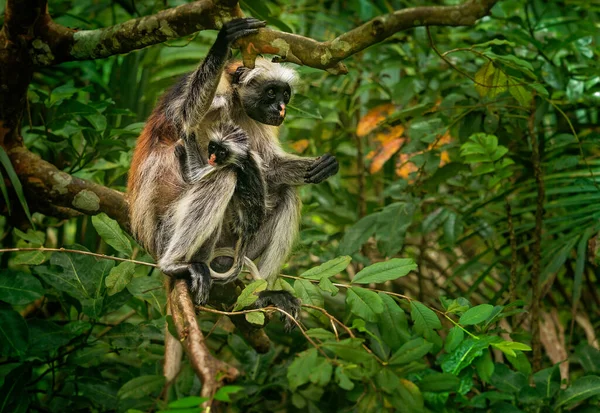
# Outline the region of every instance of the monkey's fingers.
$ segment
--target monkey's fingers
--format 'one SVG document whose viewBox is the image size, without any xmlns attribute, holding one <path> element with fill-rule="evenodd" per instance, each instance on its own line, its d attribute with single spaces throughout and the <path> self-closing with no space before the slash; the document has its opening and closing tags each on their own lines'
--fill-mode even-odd
<svg viewBox="0 0 600 413">
<path fill-rule="evenodd" d="M 331 176 L 335 175 L 339 169 L 339 164 L 337 160 L 333 155 L 325 154 L 314 162 L 306 173 L 305 178 L 305 183 L 319 183 Z"/>
<path fill-rule="evenodd" d="M 266 26 L 266 22 L 257 19 L 251 18 L 246 18 L 244 19 L 239 19 L 229 22 L 224 25 L 222 30 L 224 30 L 226 38 L 229 43 L 233 43 L 238 39 L 246 36 L 258 33 L 258 29 Z"/>
<path fill-rule="evenodd" d="M 288 291 L 271 291 L 267 290 L 259 292 L 259 298 L 255 303 L 255 307 L 260 308 L 274 306 L 284 311 L 289 314 L 295 319 L 297 320 L 300 313 L 300 309 L 301 303 L 299 299 L 293 296 Z M 282 313 L 280 318 L 284 325 L 285 332 L 289 332 L 295 328 L 296 324 L 285 314 Z"/>
</svg>

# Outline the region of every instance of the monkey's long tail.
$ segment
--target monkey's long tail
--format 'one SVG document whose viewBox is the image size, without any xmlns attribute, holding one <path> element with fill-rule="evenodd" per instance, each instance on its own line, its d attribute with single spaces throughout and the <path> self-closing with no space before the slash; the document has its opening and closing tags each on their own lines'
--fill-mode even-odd
<svg viewBox="0 0 600 413">
<path fill-rule="evenodd" d="M 261 279 L 259 271 L 257 267 L 252 260 L 250 260 L 246 255 L 247 245 L 240 237 L 236 243 L 235 248 L 218 248 L 213 251 L 212 259 L 223 256 L 233 258 L 234 262 L 230 269 L 224 273 L 217 272 L 209 266 L 212 279 L 218 282 L 228 282 L 236 278 L 241 271 L 244 265 L 247 267 L 253 279 L 257 280 Z"/>
</svg>

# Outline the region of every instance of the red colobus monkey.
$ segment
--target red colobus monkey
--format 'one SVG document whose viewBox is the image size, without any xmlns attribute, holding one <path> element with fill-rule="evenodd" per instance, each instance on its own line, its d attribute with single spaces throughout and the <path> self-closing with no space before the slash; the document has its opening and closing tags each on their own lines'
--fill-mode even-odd
<svg viewBox="0 0 600 413">
<path fill-rule="evenodd" d="M 230 176 L 215 184 L 230 190 L 203 192 L 198 184 L 203 182 L 211 137 L 216 125 L 231 123 L 246 133 L 250 150 L 261 159 L 262 178 L 266 184 L 264 217 L 247 243 L 246 254 L 251 260 L 258 259 L 259 274 L 272 286 L 293 244 L 298 231 L 301 205 L 295 187 L 308 183 L 319 183 L 338 172 L 338 164 L 336 158 L 327 154 L 317 158 L 300 157 L 283 152 L 278 139 L 278 127 L 284 120 L 296 73 L 287 67 L 258 58 L 253 69 L 245 68 L 237 61 L 226 66 L 232 43 L 241 37 L 256 33 L 265 23 L 252 18 L 243 18 L 224 24 L 206 58 L 196 70 L 185 77 L 163 96 L 150 117 L 137 142 L 130 171 L 128 186 L 132 229 L 139 242 L 155 257 L 166 274 L 189 278 L 197 303 L 205 301 L 210 290 L 209 257 L 199 256 L 198 238 L 209 240 L 211 245 L 223 248 L 233 247 L 239 239 L 236 229 L 236 217 L 226 212 L 223 223 L 211 223 L 221 229 L 216 233 L 192 224 L 172 229 L 177 217 L 188 217 L 181 222 L 201 222 L 208 208 L 222 208 L 231 198 L 232 181 L 240 182 Z M 299 309 L 299 301 L 285 291 L 264 291 L 257 302 L 258 306 L 276 305 L 297 316 Z M 192 206 L 203 202 L 210 204 L 198 210 Z M 184 151 L 176 149 L 182 140 Z M 180 159 L 183 155 L 185 160 L 183 169 Z"/>
</svg>

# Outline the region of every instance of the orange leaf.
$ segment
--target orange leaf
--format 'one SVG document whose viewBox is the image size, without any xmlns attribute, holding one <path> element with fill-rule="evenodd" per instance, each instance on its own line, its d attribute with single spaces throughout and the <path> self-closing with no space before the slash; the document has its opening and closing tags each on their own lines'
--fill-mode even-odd
<svg viewBox="0 0 600 413">
<path fill-rule="evenodd" d="M 439 167 L 442 167 L 449 163 L 450 163 L 450 157 L 448 152 L 446 151 L 442 151 L 440 154 L 440 160 Z"/>
<path fill-rule="evenodd" d="M 400 154 L 399 160 L 396 165 L 396 174 L 400 177 L 407 179 L 411 173 L 415 172 L 419 169 L 414 163 L 410 161 L 410 157 L 417 154 Z"/>
<path fill-rule="evenodd" d="M 310 143 L 308 139 L 303 139 L 295 142 L 289 144 L 289 145 L 295 152 L 300 153 L 304 152 L 306 150 Z"/>
<path fill-rule="evenodd" d="M 356 132 L 359 137 L 365 136 L 372 131 L 381 123 L 385 120 L 387 116 L 391 114 L 395 108 L 393 104 L 389 103 L 380 105 L 368 111 L 366 115 L 360 119 L 358 123 Z"/>
<path fill-rule="evenodd" d="M 449 131 L 446 131 L 443 135 L 438 137 L 438 139 L 431 144 L 428 149 L 431 149 L 438 148 L 451 142 L 452 138 Z"/>
<path fill-rule="evenodd" d="M 398 138 L 394 140 L 389 142 L 383 145 L 377 154 L 373 159 L 373 161 L 370 166 L 370 173 L 374 174 L 379 171 L 388 160 L 399 150 L 406 139 Z"/>
<path fill-rule="evenodd" d="M 398 125 L 388 128 L 381 132 L 377 133 L 375 139 L 379 141 L 384 145 L 389 142 L 401 137 L 403 135 L 405 128 L 401 125 Z"/>
</svg>

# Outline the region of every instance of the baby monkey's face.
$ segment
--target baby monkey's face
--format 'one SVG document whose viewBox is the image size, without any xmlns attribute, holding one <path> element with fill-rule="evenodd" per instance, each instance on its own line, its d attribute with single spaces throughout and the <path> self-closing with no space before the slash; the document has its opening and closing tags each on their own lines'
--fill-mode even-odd
<svg viewBox="0 0 600 413">
<path fill-rule="evenodd" d="M 221 165 L 221 166 L 225 165 L 229 162 L 231 157 L 228 149 L 218 143 L 214 142 L 210 142 L 208 148 L 208 163 L 213 166 Z"/>
</svg>

